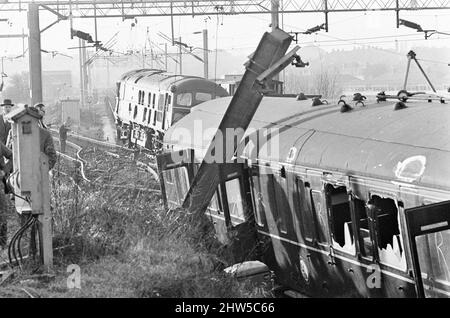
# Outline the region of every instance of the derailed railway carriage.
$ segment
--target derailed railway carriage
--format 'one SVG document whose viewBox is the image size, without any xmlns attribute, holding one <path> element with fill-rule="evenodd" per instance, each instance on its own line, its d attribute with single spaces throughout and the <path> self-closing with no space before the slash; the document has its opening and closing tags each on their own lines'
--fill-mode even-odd
<svg viewBox="0 0 450 318">
<path fill-rule="evenodd" d="M 264 97 L 241 143 L 248 142 L 251 133 L 269 128 L 276 128 L 278 132 L 279 150 L 274 152 L 267 151 L 268 143 L 261 141 L 249 151 L 244 143 L 235 156 L 244 162 L 221 164 L 219 185 L 206 213 L 213 223 L 221 242 L 228 245 L 230 235 L 242 237 L 249 249 L 253 246 L 261 247 L 260 259 L 275 273 L 278 283 L 288 290 L 316 297 L 450 297 L 450 138 L 450 109 L 447 104 L 419 102 L 410 102 L 405 109 L 394 110 L 394 102 L 373 103 L 342 113 L 337 105 L 311 106 L 311 100 L 298 101 L 291 98 Z M 212 137 L 222 118 L 231 98 L 224 98 L 199 105 L 167 131 L 164 140 L 166 153 L 158 158 L 164 198 L 169 206 L 177 206 L 181 204 Z M 195 133 L 195 124 L 202 121 L 203 131 L 212 131 L 212 135 L 201 138 L 180 138 L 180 131 Z"/>
<path fill-rule="evenodd" d="M 118 139 L 150 149 L 159 149 L 164 133 L 171 125 L 190 112 L 192 107 L 205 101 L 229 95 L 223 88 L 211 81 L 199 77 L 171 74 L 161 70 L 151 69 L 140 69 L 125 73 L 117 83 L 115 115 L 117 127 Z"/>
</svg>

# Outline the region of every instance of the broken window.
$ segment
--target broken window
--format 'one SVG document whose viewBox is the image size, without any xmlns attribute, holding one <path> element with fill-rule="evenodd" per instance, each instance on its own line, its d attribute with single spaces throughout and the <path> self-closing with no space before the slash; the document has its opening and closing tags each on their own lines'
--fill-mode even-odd
<svg viewBox="0 0 450 318">
<path fill-rule="evenodd" d="M 390 198 L 386 198 L 376 195 L 372 195 L 368 203 L 368 205 L 376 219 L 375 223 L 376 237 L 380 262 L 401 269 L 406 269 L 406 261 L 404 253 L 398 218 L 398 208 L 396 202 Z"/>
<path fill-rule="evenodd" d="M 244 222 L 245 222 L 244 209 L 244 205 L 242 196 L 241 191 L 241 187 L 239 178 L 238 178 L 227 181 L 225 184 L 227 198 L 230 216 L 232 226 L 235 226 Z"/>
<path fill-rule="evenodd" d="M 325 188 L 326 190 L 329 213 L 331 221 L 331 230 L 335 246 L 344 250 L 350 253 L 355 253 L 354 244 L 354 239 L 352 227 L 352 222 L 349 198 L 346 187 L 342 186 L 335 187 L 328 183 Z"/>
<path fill-rule="evenodd" d="M 317 190 L 310 190 L 311 200 L 311 206 L 313 209 L 313 214 L 316 219 L 317 227 L 317 239 L 319 243 L 325 244 L 329 244 L 328 231 L 328 220 L 327 216 L 326 211 L 322 206 L 322 192 Z"/>
</svg>

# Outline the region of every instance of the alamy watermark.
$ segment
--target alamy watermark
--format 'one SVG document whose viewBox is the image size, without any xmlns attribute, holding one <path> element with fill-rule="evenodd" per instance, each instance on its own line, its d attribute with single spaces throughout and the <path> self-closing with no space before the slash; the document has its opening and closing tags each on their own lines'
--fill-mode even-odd
<svg viewBox="0 0 450 318">
<path fill-rule="evenodd" d="M 71 264 L 67 267 L 66 272 L 71 274 L 68 275 L 66 283 L 68 289 L 75 289 L 73 288 L 81 289 L 81 270 L 79 265 L 75 264 Z"/>
</svg>

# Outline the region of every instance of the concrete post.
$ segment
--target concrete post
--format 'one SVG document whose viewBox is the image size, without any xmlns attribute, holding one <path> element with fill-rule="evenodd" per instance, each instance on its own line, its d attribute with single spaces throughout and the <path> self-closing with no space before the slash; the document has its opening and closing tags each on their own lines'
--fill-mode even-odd
<svg viewBox="0 0 450 318">
<path fill-rule="evenodd" d="M 31 105 L 35 105 L 35 104 L 43 101 L 42 84 L 42 77 L 41 54 L 40 34 L 39 19 L 39 5 L 31 2 L 28 6 L 28 21 L 29 35 L 28 39 L 29 53 L 29 60 L 30 82 L 30 93 Z"/>
</svg>

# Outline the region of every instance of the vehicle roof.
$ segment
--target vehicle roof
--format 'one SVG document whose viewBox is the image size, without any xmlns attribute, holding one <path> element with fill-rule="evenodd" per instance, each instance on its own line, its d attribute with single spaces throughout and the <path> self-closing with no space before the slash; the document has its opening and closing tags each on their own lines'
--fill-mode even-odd
<svg viewBox="0 0 450 318">
<path fill-rule="evenodd" d="M 278 130 L 279 149 L 276 153 L 266 154 L 266 145 L 248 154 L 248 158 L 266 161 L 336 170 L 346 173 L 356 173 L 393 180 L 431 185 L 450 189 L 450 130 L 448 126 L 450 119 L 450 109 L 448 104 L 420 102 L 408 102 L 406 109 L 394 110 L 395 101 L 371 103 L 363 107 L 359 106 L 349 112 L 341 113 L 338 105 L 311 106 L 311 100 L 298 101 L 294 98 L 274 97 L 264 97 L 246 132 L 247 137 L 252 131 L 270 128 Z M 196 156 L 200 160 L 215 132 L 231 99 L 229 96 L 200 104 L 192 109 L 192 112 L 174 125 L 165 134 L 165 144 L 174 146 L 174 150 L 190 148 L 196 149 Z M 186 142 L 187 133 L 193 135 L 201 122 L 203 138 L 195 138 L 191 141 Z M 181 132 L 178 128 L 183 128 L 184 141 L 179 140 Z M 293 148 L 295 148 L 295 158 L 288 158 Z"/>
<path fill-rule="evenodd" d="M 210 91 L 217 87 L 217 95 L 224 96 L 224 89 L 212 81 L 196 76 L 178 75 L 155 69 L 141 69 L 130 71 L 122 75 L 120 81 L 122 81 L 138 85 L 142 85 L 148 87 L 153 87 L 159 90 L 170 90 L 173 85 L 176 85 L 177 92 L 191 91 L 194 88 L 200 88 L 199 91 L 206 88 L 206 91 Z"/>
</svg>

